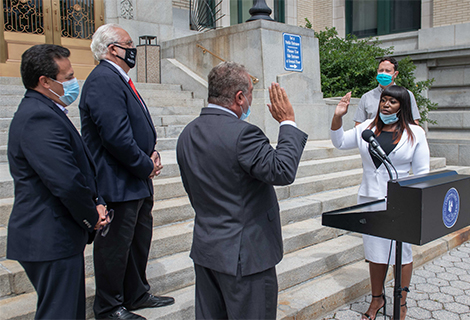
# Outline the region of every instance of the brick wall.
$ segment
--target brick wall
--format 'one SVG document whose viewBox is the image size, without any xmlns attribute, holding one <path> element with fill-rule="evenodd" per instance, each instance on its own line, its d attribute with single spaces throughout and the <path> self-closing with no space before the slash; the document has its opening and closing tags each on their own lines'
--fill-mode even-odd
<svg viewBox="0 0 470 320">
<path fill-rule="evenodd" d="M 173 7 L 183 9 L 189 9 L 189 0 L 173 0 Z"/>
<path fill-rule="evenodd" d="M 470 0 L 433 0 L 433 27 L 465 23 L 470 22 Z"/>
<path fill-rule="evenodd" d="M 333 27 L 333 0 L 298 0 L 298 26 L 304 26 L 305 22 L 304 18 L 308 18 L 312 24 L 315 31 L 323 30 L 327 27 Z"/>
</svg>

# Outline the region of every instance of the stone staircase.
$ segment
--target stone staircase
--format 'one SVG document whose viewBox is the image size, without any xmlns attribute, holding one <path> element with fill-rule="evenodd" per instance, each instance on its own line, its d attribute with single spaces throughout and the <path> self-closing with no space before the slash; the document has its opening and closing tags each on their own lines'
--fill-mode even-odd
<svg viewBox="0 0 470 320">
<path fill-rule="evenodd" d="M 291 185 L 275 188 L 280 202 L 285 255 L 281 263 L 277 266 L 279 289 L 278 319 L 317 319 L 322 315 L 367 292 L 369 287 L 368 267 L 364 260 L 361 235 L 321 226 L 321 213 L 356 204 L 357 190 L 362 177 L 361 159 L 356 151 L 340 151 L 333 148 L 330 141 L 309 141 L 306 146 L 295 182 Z M 174 150 L 177 136 L 186 123 L 198 115 L 204 102 L 193 98 L 191 93 L 181 91 L 179 86 L 147 84 L 138 84 L 137 88 L 148 104 L 159 134 L 158 148 L 161 152 L 164 168 L 161 175 L 154 180 L 155 192 L 155 204 L 153 210 L 154 228 L 147 273 L 152 293 L 170 295 L 176 298 L 176 304 L 164 308 L 139 310 L 138 313 L 150 319 L 194 319 L 194 277 L 192 260 L 188 257 L 191 244 L 194 213 L 181 183 Z M 13 201 L 13 186 L 5 156 L 6 147 L 3 147 L 0 165 L 0 319 L 33 319 L 37 295 L 18 262 L 5 259 L 7 224 Z M 0 145 L 6 144 L 8 123 L 24 91 L 19 85 L 19 80 L 0 79 L 0 108 L 1 116 Z M 436 257 L 467 239 L 469 231 L 465 230 L 419 247 L 415 247 L 415 265 L 419 265 Z M 86 273 L 87 317 L 94 317 L 91 308 L 94 296 L 94 287 L 92 247 L 88 245 L 85 251 Z M 469 174 L 470 167 L 446 167 L 446 158 L 432 158 L 431 165 L 433 170 L 450 169 Z M 78 127 L 79 121 L 77 107 L 72 104 L 69 116 Z"/>
<path fill-rule="evenodd" d="M 429 91 L 429 98 L 434 102 L 438 103 L 438 109 L 429 112 L 429 118 L 438 122 L 434 124 L 429 125 L 428 141 L 432 155 L 439 157 L 446 157 L 449 164 L 458 165 L 470 166 L 470 104 L 468 99 L 470 79 L 467 77 L 459 77 L 456 73 L 451 76 L 444 77 L 440 75 L 432 73 L 436 78 L 436 82 Z M 463 72 L 467 70 L 463 65 L 459 67 L 459 72 Z"/>
</svg>

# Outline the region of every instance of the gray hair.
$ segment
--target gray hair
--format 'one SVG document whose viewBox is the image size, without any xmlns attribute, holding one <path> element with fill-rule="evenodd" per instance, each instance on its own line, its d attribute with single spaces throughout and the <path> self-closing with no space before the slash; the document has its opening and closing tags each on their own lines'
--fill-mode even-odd
<svg viewBox="0 0 470 320">
<path fill-rule="evenodd" d="M 236 93 L 241 90 L 244 94 L 248 94 L 249 83 L 248 73 L 243 65 L 233 62 L 222 62 L 211 70 L 208 76 L 208 102 L 216 104 L 225 107 L 230 107 L 235 98 Z"/>
<path fill-rule="evenodd" d="M 99 61 L 104 59 L 108 51 L 108 47 L 110 43 L 117 42 L 120 40 L 116 29 L 122 29 L 122 27 L 117 24 L 110 23 L 101 26 L 97 29 L 93 35 L 92 40 L 90 47 L 93 54 L 95 60 Z"/>
</svg>

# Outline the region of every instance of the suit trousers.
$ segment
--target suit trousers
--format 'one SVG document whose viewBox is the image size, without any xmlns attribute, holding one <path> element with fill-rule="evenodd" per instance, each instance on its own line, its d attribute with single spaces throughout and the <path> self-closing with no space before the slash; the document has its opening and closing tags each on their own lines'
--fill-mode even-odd
<svg viewBox="0 0 470 320">
<path fill-rule="evenodd" d="M 38 297 L 35 319 L 58 319 L 62 320 L 71 319 L 85 319 L 85 287 L 84 264 L 84 259 L 83 252 L 69 257 L 53 261 L 29 262 L 19 261 L 36 290 Z"/>
<path fill-rule="evenodd" d="M 235 319 L 239 320 L 246 319 L 276 319 L 277 310 L 278 288 L 277 277 L 275 267 L 269 269 L 262 272 L 242 277 L 239 263 L 236 276 L 221 273 L 205 267 L 195 264 L 196 284 L 196 298 L 195 307 L 196 319 Z"/>
<path fill-rule="evenodd" d="M 132 306 L 144 296 L 150 288 L 146 276 L 146 270 L 151 242 L 153 225 L 152 209 L 153 205 L 153 196 L 143 199 L 124 202 L 107 202 L 108 209 L 114 209 L 114 218 L 111 223 L 109 231 L 106 237 L 102 237 L 98 231 L 94 244 L 94 259 L 96 290 L 94 305 L 95 318 L 105 317 L 110 313 L 114 312 L 119 306 Z"/>
</svg>

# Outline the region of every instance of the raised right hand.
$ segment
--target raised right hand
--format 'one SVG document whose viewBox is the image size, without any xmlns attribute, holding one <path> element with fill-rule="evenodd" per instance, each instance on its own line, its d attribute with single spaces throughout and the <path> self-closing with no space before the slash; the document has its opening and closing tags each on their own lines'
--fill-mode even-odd
<svg viewBox="0 0 470 320">
<path fill-rule="evenodd" d="M 351 91 L 346 94 L 346 95 L 342 97 L 340 101 L 336 107 L 334 115 L 337 116 L 341 117 L 343 116 L 347 113 L 350 101 L 351 95 Z"/>
<path fill-rule="evenodd" d="M 267 104 L 268 107 L 271 113 L 273 118 L 280 123 L 286 120 L 295 121 L 295 116 L 293 108 L 290 102 L 284 89 L 280 87 L 278 83 L 273 82 L 269 88 L 269 92 L 270 100 L 271 104 Z"/>
</svg>

